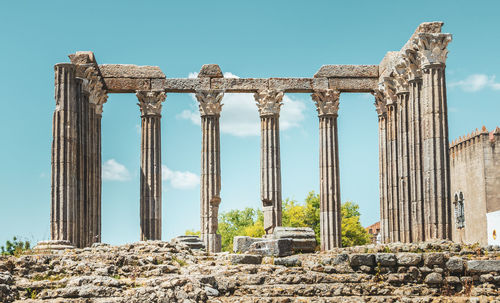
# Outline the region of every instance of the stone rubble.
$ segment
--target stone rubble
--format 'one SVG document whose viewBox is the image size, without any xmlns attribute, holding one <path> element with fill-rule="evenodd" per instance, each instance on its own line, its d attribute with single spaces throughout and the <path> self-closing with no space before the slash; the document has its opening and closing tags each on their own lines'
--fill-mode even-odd
<svg viewBox="0 0 500 303">
<path fill-rule="evenodd" d="M 437 302 L 500 302 L 500 247 L 465 246 L 444 241 L 431 243 L 409 244 L 396 243 L 385 245 L 371 245 L 338 249 L 330 252 L 319 252 L 279 258 L 245 254 L 209 253 L 199 250 L 192 250 L 185 245 L 158 241 L 145 241 L 119 246 L 96 244 L 89 248 L 58 251 L 33 251 L 19 257 L 9 256 L 0 256 L 0 302 L 208 302 Z"/>
</svg>

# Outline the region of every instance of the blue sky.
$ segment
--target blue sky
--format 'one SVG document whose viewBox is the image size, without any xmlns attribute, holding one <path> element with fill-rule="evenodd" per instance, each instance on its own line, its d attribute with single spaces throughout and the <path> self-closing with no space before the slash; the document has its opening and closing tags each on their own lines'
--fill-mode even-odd
<svg viewBox="0 0 500 303">
<path fill-rule="evenodd" d="M 446 22 L 443 31 L 453 33 L 447 65 L 450 140 L 484 125 L 490 129 L 500 125 L 500 25 L 498 1 L 297 1 L 283 1 L 6 1 L 0 2 L 0 86 L 1 90 L 0 151 L 0 244 L 15 234 L 36 241 L 49 238 L 51 121 L 54 107 L 53 68 L 54 63 L 69 61 L 67 55 L 78 50 L 93 50 L 99 63 L 158 65 L 168 77 L 188 77 L 206 63 L 218 63 L 223 71 L 241 77 L 311 77 L 324 64 L 378 64 L 387 51 L 399 50 L 421 22 L 440 20 Z M 140 113 L 135 96 L 113 94 L 104 107 L 102 130 L 104 174 L 102 205 L 102 241 L 115 244 L 139 240 L 139 137 Z M 199 176 L 201 134 L 195 100 L 188 94 L 169 94 L 163 108 L 162 129 L 162 153 L 164 168 L 163 199 L 163 239 L 167 240 L 189 229 L 199 229 Z M 377 117 L 371 94 L 342 94 L 339 116 L 340 177 L 342 201 L 353 200 L 360 204 L 363 224 L 368 225 L 379 220 Z M 257 108 L 250 95 L 226 95 L 221 120 L 222 211 L 249 206 L 259 208 L 259 145 Z M 283 196 L 302 201 L 310 190 L 318 191 L 318 121 L 313 102 L 308 94 L 288 94 L 282 109 L 281 142 Z"/>
</svg>

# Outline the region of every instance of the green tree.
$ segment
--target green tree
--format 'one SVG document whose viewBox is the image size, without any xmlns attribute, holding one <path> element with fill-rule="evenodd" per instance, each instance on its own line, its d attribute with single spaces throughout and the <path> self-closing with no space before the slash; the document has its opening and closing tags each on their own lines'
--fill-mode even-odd
<svg viewBox="0 0 500 303">
<path fill-rule="evenodd" d="M 246 236 L 248 231 L 252 236 L 262 236 L 264 232 L 263 225 L 263 216 L 260 210 L 246 207 L 244 210 L 233 210 L 226 212 L 222 212 L 219 217 L 219 224 L 218 231 L 221 236 L 222 248 L 223 251 L 232 251 L 233 245 L 233 238 L 236 236 Z M 258 223 L 261 227 L 261 231 L 260 231 Z"/>
<path fill-rule="evenodd" d="M 25 251 L 29 250 L 31 245 L 29 241 L 23 241 L 19 240 L 14 236 L 12 241 L 7 240 L 5 246 L 0 247 L 1 251 L 1 255 L 11 255 L 18 256 L 22 254 Z"/>
<path fill-rule="evenodd" d="M 370 235 L 366 230 L 361 224 L 359 220 L 360 218 L 359 205 L 352 201 L 347 201 L 342 204 L 341 209 L 341 223 L 342 245 L 344 247 L 362 245 L 370 243 Z"/>
</svg>

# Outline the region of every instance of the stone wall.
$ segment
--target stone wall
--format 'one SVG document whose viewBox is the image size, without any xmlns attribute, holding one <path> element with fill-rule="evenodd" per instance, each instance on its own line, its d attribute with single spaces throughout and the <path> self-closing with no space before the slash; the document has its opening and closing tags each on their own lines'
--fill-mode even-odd
<svg viewBox="0 0 500 303">
<path fill-rule="evenodd" d="M 452 232 L 452 239 L 457 242 L 472 243 L 478 242 L 483 245 L 487 245 L 487 223 L 486 214 L 492 212 L 500 210 L 500 129 L 498 128 L 490 133 L 483 126 L 483 130 L 477 130 L 471 134 L 460 138 L 452 142 L 450 148 L 450 163 L 452 203 L 454 200 L 454 194 L 463 193 L 464 203 L 465 224 L 464 228 L 457 228 L 456 216 L 454 216 Z"/>
<path fill-rule="evenodd" d="M 148 241 L 118 246 L 95 244 L 92 248 L 72 249 L 61 252 L 43 252 L 27 254 L 19 257 L 0 257 L 0 302 L 246 302 L 465 302 L 494 301 L 500 294 L 500 247 L 467 246 L 446 242 L 376 245 L 339 249 L 327 253 L 301 254 L 283 258 L 264 258 L 260 256 L 221 253 L 210 254 L 200 251 L 192 251 L 184 246 L 158 241 Z"/>
</svg>

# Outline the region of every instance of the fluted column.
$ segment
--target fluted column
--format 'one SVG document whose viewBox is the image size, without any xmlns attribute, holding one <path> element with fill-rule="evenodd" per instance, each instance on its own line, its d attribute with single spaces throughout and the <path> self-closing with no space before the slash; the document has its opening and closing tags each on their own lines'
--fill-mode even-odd
<svg viewBox="0 0 500 303">
<path fill-rule="evenodd" d="M 409 197 L 410 196 L 409 173 L 409 158 L 408 121 L 408 103 L 409 99 L 408 80 L 405 61 L 401 59 L 395 68 L 395 85 L 398 108 L 397 112 L 398 130 L 397 142 L 398 148 L 398 187 L 400 230 L 400 241 L 405 242 L 411 242 L 411 205 Z"/>
<path fill-rule="evenodd" d="M 264 228 L 267 235 L 272 234 L 276 226 L 281 226 L 282 218 L 281 181 L 280 156 L 279 123 L 279 116 L 280 108 L 282 104 L 283 92 L 268 90 L 255 92 L 254 96 L 259 110 L 261 122 L 261 200 L 263 205 L 264 221 Z"/>
<path fill-rule="evenodd" d="M 422 73 L 422 120 L 423 130 L 422 134 L 423 146 L 423 180 L 424 204 L 430 208 L 425 210 L 425 239 L 451 239 L 451 205 L 449 188 L 450 184 L 448 136 L 447 107 L 445 73 L 445 63 L 448 52 L 446 48 L 451 39 L 451 34 L 436 34 L 422 33 L 418 35 L 417 46 L 420 54 Z"/>
<path fill-rule="evenodd" d="M 336 90 L 328 90 L 314 92 L 311 97 L 315 102 L 317 109 L 319 119 L 320 143 L 319 147 L 320 171 L 320 228 L 321 250 L 323 251 L 342 246 L 341 237 L 341 205 L 340 194 L 338 150 L 338 141 L 337 122 L 340 92 Z"/>
<path fill-rule="evenodd" d="M 410 188 L 411 222 L 412 242 L 424 241 L 424 234 L 423 230 L 424 224 L 423 210 L 424 210 L 422 195 L 422 155 L 421 150 L 422 146 L 421 129 L 421 100 L 422 74 L 419 65 L 418 53 L 412 49 L 408 49 L 403 55 L 407 67 L 409 88 L 408 115 L 409 164 Z"/>
<path fill-rule="evenodd" d="M 389 208 L 388 189 L 388 174 L 387 151 L 387 112 L 385 96 L 384 97 L 383 91 L 377 90 L 372 93 L 375 98 L 375 105 L 378 116 L 379 128 L 379 182 L 380 204 L 381 241 L 383 243 L 389 242 L 389 219 L 388 212 Z"/>
<path fill-rule="evenodd" d="M 137 91 L 136 95 L 139 101 L 139 105 L 141 112 L 141 173 L 140 210 L 141 240 L 161 240 L 161 173 L 161 127 L 160 127 L 162 103 L 166 99 L 166 94 L 162 91 Z"/>
<path fill-rule="evenodd" d="M 224 94 L 222 91 L 198 91 L 195 96 L 199 102 L 199 108 L 201 116 L 202 136 L 201 167 L 200 204 L 201 235 L 208 252 L 221 252 L 221 235 L 217 234 L 218 226 L 218 211 L 221 200 L 220 196 L 221 184 L 220 157 L 220 138 L 219 119 L 222 106 L 221 101 Z"/>
<path fill-rule="evenodd" d="M 55 64 L 55 95 L 56 107 L 53 118 L 52 167 L 51 210 L 51 240 L 67 240 L 74 244 L 74 227 L 75 209 L 77 201 L 77 184 L 78 180 L 77 171 L 77 123 L 78 107 L 77 92 L 79 86 L 75 78 L 75 65 L 67 63 Z"/>
</svg>

